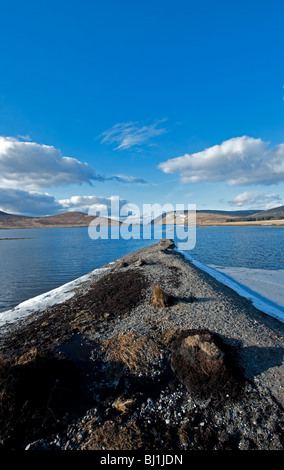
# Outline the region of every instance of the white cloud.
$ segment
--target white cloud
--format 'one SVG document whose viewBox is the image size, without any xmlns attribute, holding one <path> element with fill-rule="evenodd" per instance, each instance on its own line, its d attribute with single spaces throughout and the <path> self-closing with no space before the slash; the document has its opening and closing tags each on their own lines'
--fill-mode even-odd
<svg viewBox="0 0 284 470">
<path fill-rule="evenodd" d="M 282 205 L 281 198 L 278 194 L 271 194 L 252 192 L 244 192 L 239 194 L 231 201 L 228 202 L 233 206 L 241 207 L 246 206 L 252 209 L 260 209 L 265 210 L 273 208 Z"/>
<path fill-rule="evenodd" d="M 42 216 L 58 214 L 63 212 L 72 211 L 78 211 L 88 213 L 95 216 L 97 211 L 105 211 L 114 218 L 119 218 L 121 206 L 128 205 L 128 201 L 124 199 L 119 199 L 117 204 L 117 197 L 113 196 L 109 197 L 89 195 L 86 196 L 82 195 L 72 196 L 66 199 L 56 200 L 51 194 L 8 188 L 0 188 L 0 210 L 11 214 L 15 214 L 31 216 Z"/>
<path fill-rule="evenodd" d="M 9 188 L 0 188 L 0 210 L 8 213 L 32 216 L 50 215 L 59 213 L 63 211 L 62 205 L 51 195 L 47 193 L 42 193 Z"/>
<path fill-rule="evenodd" d="M 280 144 L 270 149 L 267 144 L 261 140 L 245 136 L 230 139 L 222 143 L 193 154 L 186 154 L 180 157 L 171 159 L 160 164 L 159 167 L 164 173 L 180 173 L 182 183 L 196 183 L 210 181 L 217 182 L 224 181 L 231 185 L 265 184 L 264 185 L 276 184 L 284 180 L 284 144 Z"/>
<path fill-rule="evenodd" d="M 111 128 L 103 132 L 101 136 L 103 138 L 101 142 L 108 144 L 118 144 L 115 150 L 121 150 L 128 149 L 132 147 L 136 147 L 148 142 L 151 139 L 167 132 L 166 128 L 158 127 L 160 123 L 164 122 L 164 120 L 159 120 L 149 125 L 143 125 L 136 122 L 119 123 L 115 125 Z"/>
<path fill-rule="evenodd" d="M 27 189 L 32 190 L 44 187 L 86 182 L 90 183 L 98 178 L 94 170 L 87 163 L 83 163 L 76 159 L 62 156 L 60 151 L 52 146 L 44 145 L 33 142 L 21 141 L 14 138 L 0 136 L 0 183 L 2 187 L 11 187 L 16 186 Z"/>
<path fill-rule="evenodd" d="M 106 176 L 98 175 L 87 163 L 83 163 L 74 158 L 64 157 L 59 150 L 52 146 L 44 145 L 29 141 L 25 135 L 17 138 L 0 136 L 0 210 L 8 213 L 39 216 L 59 213 L 65 210 L 79 210 L 87 212 L 90 206 L 104 204 L 108 207 L 111 199 L 94 196 L 75 196 L 71 198 L 58 201 L 51 195 L 43 191 L 43 188 L 86 182 L 90 184 L 94 181 L 133 184 L 146 184 L 145 180 L 131 176 L 120 175 Z M 25 141 L 19 140 L 25 138 Z"/>
<path fill-rule="evenodd" d="M 40 188 L 73 184 L 79 184 L 86 182 L 90 184 L 94 181 L 98 181 L 103 182 L 107 180 L 125 183 L 145 183 L 144 180 L 130 176 L 114 176 L 106 177 L 96 174 L 95 170 L 86 163 L 84 163 L 74 158 L 62 156 L 61 151 L 52 146 L 44 145 L 33 142 L 22 141 L 15 138 L 0 136 L 0 186 L 8 188 L 19 187 L 26 190 L 36 190 Z"/>
<path fill-rule="evenodd" d="M 71 198 L 58 201 L 64 210 L 77 210 L 86 212 L 90 215 L 96 215 L 107 216 L 115 220 L 126 221 L 129 223 L 137 223 L 141 221 L 141 216 L 139 208 L 135 204 L 129 203 L 126 199 L 121 199 L 117 196 L 106 197 L 98 196 L 72 196 Z"/>
<path fill-rule="evenodd" d="M 116 197 L 114 196 L 109 197 L 95 196 L 73 196 L 70 198 L 58 201 L 62 207 L 66 210 L 77 210 L 85 212 L 90 212 L 90 215 L 95 215 L 96 211 L 100 211 L 106 208 L 110 210 Z M 123 199 L 119 199 L 119 210 L 122 205 L 129 203 Z M 116 213 L 112 215 L 117 215 Z"/>
</svg>

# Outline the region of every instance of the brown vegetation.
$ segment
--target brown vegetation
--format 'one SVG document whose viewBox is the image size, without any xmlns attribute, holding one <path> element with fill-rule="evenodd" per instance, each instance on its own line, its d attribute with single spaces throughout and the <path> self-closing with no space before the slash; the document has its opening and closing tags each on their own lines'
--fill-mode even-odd
<svg viewBox="0 0 284 470">
<path fill-rule="evenodd" d="M 0 213 L 0 228 L 4 229 L 15 228 L 33 228 L 76 227 L 87 227 L 95 223 L 102 226 L 115 225 L 120 225 L 119 222 L 109 219 L 101 217 L 89 215 L 85 213 L 73 211 L 60 214 L 43 217 L 34 217 L 15 215 L 3 213 Z"/>
<path fill-rule="evenodd" d="M 170 299 L 169 295 L 165 292 L 163 290 L 160 286 L 155 286 L 153 290 L 152 303 L 154 306 L 159 307 L 164 307 L 162 308 L 168 307 L 170 303 Z"/>
<path fill-rule="evenodd" d="M 111 421 L 106 421 L 99 429 L 95 429 L 91 434 L 91 437 L 83 446 L 82 450 L 96 450 L 104 448 L 110 450 L 135 450 L 143 448 L 143 437 L 139 428 L 136 423 L 127 422 L 123 427 L 118 423 Z"/>
<path fill-rule="evenodd" d="M 119 412 L 124 413 L 128 412 L 130 407 L 134 404 L 134 400 L 132 399 L 124 399 L 124 398 L 120 396 L 113 402 L 112 407 L 119 411 Z"/>
<path fill-rule="evenodd" d="M 149 368 L 149 365 L 159 357 L 160 351 L 157 343 L 149 337 L 132 333 L 125 333 L 127 334 L 117 336 L 103 341 L 101 344 L 102 348 L 105 349 L 108 359 L 122 365 L 127 367 L 128 371 L 133 374 L 146 373 Z"/>
<path fill-rule="evenodd" d="M 173 342 L 171 360 L 171 367 L 176 375 L 186 387 L 189 392 L 205 398 L 212 397 L 218 398 L 223 400 L 225 396 L 232 398 L 237 396 L 240 392 L 243 379 L 241 372 L 238 367 L 237 360 L 236 351 L 226 345 L 220 336 L 207 330 L 197 330 L 193 329 L 184 331 L 175 338 Z"/>
</svg>

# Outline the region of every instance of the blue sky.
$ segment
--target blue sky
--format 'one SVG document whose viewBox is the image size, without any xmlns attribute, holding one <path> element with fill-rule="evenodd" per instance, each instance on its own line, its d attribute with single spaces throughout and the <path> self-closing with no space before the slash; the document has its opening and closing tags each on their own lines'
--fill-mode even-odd
<svg viewBox="0 0 284 470">
<path fill-rule="evenodd" d="M 1 2 L 0 27 L 1 68 L 0 81 L 0 210 L 31 215 L 43 215 L 69 210 L 86 210 L 88 205 L 104 203 L 116 194 L 123 200 L 141 206 L 147 203 L 196 204 L 197 209 L 218 209 L 229 210 L 271 207 L 284 204 L 284 34 L 283 23 L 284 5 L 282 1 L 206 1 L 202 2 L 157 0 L 138 2 L 123 0 L 5 1 Z"/>
</svg>

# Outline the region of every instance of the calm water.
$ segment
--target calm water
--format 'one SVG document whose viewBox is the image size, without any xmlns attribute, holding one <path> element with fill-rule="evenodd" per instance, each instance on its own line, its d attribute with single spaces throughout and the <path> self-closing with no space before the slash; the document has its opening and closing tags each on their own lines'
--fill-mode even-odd
<svg viewBox="0 0 284 470">
<path fill-rule="evenodd" d="M 201 227 L 197 228 L 196 241 L 196 247 L 189 253 L 197 260 L 207 265 L 213 264 L 213 265 L 233 267 L 241 267 L 273 270 L 284 269 L 284 227 L 260 226 L 225 226 L 221 227 L 215 226 L 209 227 Z"/>
<path fill-rule="evenodd" d="M 88 235 L 88 227 L 76 228 L 0 230 L 0 311 L 7 310 L 30 298 L 48 291 L 83 275 L 94 269 L 99 267 L 124 255 L 159 241 L 148 239 L 113 240 L 107 239 L 92 240 Z M 276 270 L 284 268 L 284 229 L 273 227 L 255 227 L 197 227 L 196 246 L 190 253 L 197 260 L 205 264 L 212 264 L 222 266 L 235 266 Z M 167 232 L 168 238 L 172 237 L 174 232 Z M 15 238 L 12 240 L 4 240 L 4 238 Z"/>
</svg>

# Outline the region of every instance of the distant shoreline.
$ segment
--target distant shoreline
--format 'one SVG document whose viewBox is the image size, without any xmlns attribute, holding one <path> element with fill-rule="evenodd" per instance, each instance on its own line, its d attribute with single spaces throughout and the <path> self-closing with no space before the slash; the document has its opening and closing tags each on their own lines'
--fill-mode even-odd
<svg viewBox="0 0 284 470">
<path fill-rule="evenodd" d="M 194 223 L 198 226 L 245 226 L 249 225 L 270 226 L 284 226 L 284 206 L 264 211 L 258 211 L 254 213 L 252 210 L 242 211 L 230 211 L 206 210 L 182 211 L 163 212 L 158 216 L 154 216 L 148 225 L 191 225 Z M 128 223 L 127 219 L 123 222 L 114 218 L 110 214 L 107 218 L 99 215 L 90 215 L 83 212 L 73 211 L 65 212 L 60 214 L 36 217 L 11 214 L 0 211 L 0 229 L 43 228 L 67 228 L 101 226 L 139 225 L 139 220 L 145 220 L 141 218 L 137 219 L 138 223 Z"/>
<path fill-rule="evenodd" d="M 196 225 L 197 227 L 216 226 L 261 226 L 280 227 L 284 227 L 284 222 L 283 218 L 278 220 L 264 221 L 230 222 L 217 222 L 197 223 Z M 0 227 L 0 230 L 10 230 L 29 229 L 33 229 L 56 228 L 77 228 L 88 227 L 90 224 L 83 225 L 79 225 L 73 224 L 75 225 L 50 225 L 28 226 L 8 226 Z M 171 225 L 183 225 L 178 223 L 168 224 Z M 108 226 L 118 226 L 111 224 Z M 159 223 L 155 225 L 163 225 Z M 132 224 L 135 225 L 140 225 L 138 224 Z"/>
<path fill-rule="evenodd" d="M 14 237 L 16 238 L 8 237 L 10 238 L 0 238 L 0 241 L 4 241 L 15 240 L 32 239 L 32 237 L 16 237 L 18 238 Z"/>
<path fill-rule="evenodd" d="M 257 221 L 243 222 L 228 222 L 220 223 L 222 222 L 216 223 L 217 222 L 207 223 L 197 223 L 196 225 L 197 227 L 216 226 L 269 226 L 280 227 L 284 227 L 284 220 L 276 220 L 274 221 L 269 222 L 271 223 L 267 223 L 264 221 Z M 173 224 L 176 225 L 181 225 L 179 224 Z"/>
<path fill-rule="evenodd" d="M 283 218 L 278 220 L 272 220 L 268 222 L 266 221 L 260 221 L 234 222 L 214 223 L 198 224 L 198 226 L 251 226 L 249 225 L 258 226 L 271 226 L 284 227 L 284 222 Z"/>
</svg>

